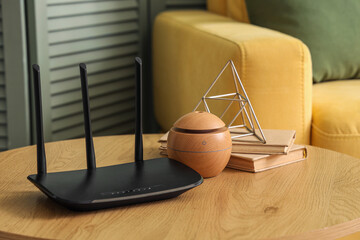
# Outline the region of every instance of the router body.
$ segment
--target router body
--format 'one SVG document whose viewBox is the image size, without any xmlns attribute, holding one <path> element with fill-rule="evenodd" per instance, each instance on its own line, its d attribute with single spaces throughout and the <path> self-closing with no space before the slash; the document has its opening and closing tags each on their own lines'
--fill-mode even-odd
<svg viewBox="0 0 360 240">
<path fill-rule="evenodd" d="M 142 90 L 141 85 L 142 79 L 141 67 L 142 63 L 140 58 L 135 58 L 136 74 L 136 119 L 135 142 L 135 161 L 131 163 L 122 164 L 98 168 L 96 168 L 95 153 L 94 149 L 91 129 L 90 112 L 88 92 L 87 73 L 85 64 L 80 64 L 80 69 L 83 100 L 87 169 L 62 172 L 47 173 L 46 168 L 46 159 L 43 132 L 40 75 L 40 70 L 38 65 L 33 65 L 35 100 L 36 119 L 37 139 L 37 167 L 38 173 L 28 176 L 29 180 L 45 194 L 51 199 L 64 206 L 72 210 L 84 211 L 100 209 L 172 198 L 177 196 L 190 189 L 200 185 L 203 181 L 201 175 L 189 167 L 177 161 L 167 158 L 160 158 L 143 161 L 142 132 L 142 107 L 141 100 Z"/>
<path fill-rule="evenodd" d="M 130 163 L 112 166 L 98 168 L 93 171 L 83 170 L 49 173 L 43 176 L 31 175 L 27 178 L 50 198 L 62 205 L 73 210 L 93 210 L 112 207 L 165 199 L 175 197 L 188 190 L 201 184 L 202 180 L 196 172 L 182 164 L 176 161 L 166 158 L 157 158 L 159 159 L 146 160 L 143 164 L 139 166 L 135 163 Z"/>
</svg>

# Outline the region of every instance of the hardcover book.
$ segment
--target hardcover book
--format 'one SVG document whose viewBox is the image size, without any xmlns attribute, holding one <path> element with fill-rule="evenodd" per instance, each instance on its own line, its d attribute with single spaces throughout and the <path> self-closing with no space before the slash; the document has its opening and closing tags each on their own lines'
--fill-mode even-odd
<svg viewBox="0 0 360 240">
<path fill-rule="evenodd" d="M 263 132 L 266 138 L 266 144 L 262 143 L 254 136 L 248 136 L 240 138 L 233 138 L 232 141 L 233 144 L 232 149 L 232 153 L 244 153 L 267 154 L 287 154 L 289 150 L 293 144 L 295 140 L 296 132 L 295 130 L 283 130 L 263 129 Z M 233 136 L 237 133 L 242 131 L 235 128 L 231 130 Z"/>
<path fill-rule="evenodd" d="M 288 154 L 262 155 L 264 154 L 244 154 L 232 153 L 231 157 L 227 166 L 227 167 L 239 170 L 247 171 L 252 172 L 259 172 L 277 167 L 283 166 L 292 163 L 298 162 L 307 159 L 307 150 L 305 146 L 293 145 L 290 150 Z"/>
</svg>

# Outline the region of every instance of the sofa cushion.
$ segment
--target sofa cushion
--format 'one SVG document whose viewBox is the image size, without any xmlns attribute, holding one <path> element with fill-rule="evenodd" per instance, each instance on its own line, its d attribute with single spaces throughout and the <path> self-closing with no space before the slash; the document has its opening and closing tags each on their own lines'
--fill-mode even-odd
<svg viewBox="0 0 360 240">
<path fill-rule="evenodd" d="M 227 16 L 237 21 L 249 23 L 249 20 L 246 7 L 245 0 L 207 0 L 207 9 L 211 12 L 225 16 Z"/>
<path fill-rule="evenodd" d="M 158 122 L 163 130 L 168 130 L 179 117 L 193 109 L 229 59 L 233 60 L 245 89 L 262 128 L 293 129 L 297 131 L 296 142 L 300 144 L 310 144 L 312 93 L 311 68 L 310 54 L 306 46 L 300 41 L 288 35 L 249 24 L 241 23 L 222 16 L 204 11 L 170 11 L 159 14 L 155 20 L 153 35 L 153 81 L 155 114 Z M 231 70 L 227 69 L 216 87 L 210 94 L 223 94 L 234 90 Z M 223 106 L 219 106 L 213 113 L 219 113 Z M 236 114 L 236 109 L 231 109 Z"/>
<path fill-rule="evenodd" d="M 207 7 L 208 11 L 225 16 L 227 16 L 227 2 L 223 0 L 207 0 Z"/>
<path fill-rule="evenodd" d="M 360 80 L 346 80 L 342 81 L 334 81 L 317 84 L 313 86 L 313 111 L 312 136 L 311 141 L 312 145 L 330 149 L 348 154 L 360 158 Z"/>
<path fill-rule="evenodd" d="M 309 48 L 312 56 L 313 68 L 313 78 L 315 82 L 327 80 L 348 79 L 353 79 L 360 78 L 360 1 L 358 0 L 290 0 L 247 0 L 246 3 L 251 23 L 283 32 L 298 38 L 302 40 Z"/>
</svg>

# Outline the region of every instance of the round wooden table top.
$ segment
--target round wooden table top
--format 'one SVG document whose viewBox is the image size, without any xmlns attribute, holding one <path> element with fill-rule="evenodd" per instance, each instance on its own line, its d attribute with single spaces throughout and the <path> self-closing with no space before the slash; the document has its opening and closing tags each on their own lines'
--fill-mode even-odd
<svg viewBox="0 0 360 240">
<path fill-rule="evenodd" d="M 204 180 L 203 184 L 177 197 L 168 200 L 90 212 L 74 212 L 66 209 L 51 201 L 26 179 L 28 175 L 36 172 L 36 146 L 31 146 L 0 153 L 0 238 L 21 239 L 159 239 L 259 239 L 267 238 L 294 239 L 331 239 L 344 236 L 360 230 L 360 161 L 355 158 L 331 151 L 308 146 L 308 160 L 256 174 L 227 169 L 217 177 Z M 48 172 L 60 171 L 86 168 L 84 139 L 47 143 L 46 150 L 48 165 Z M 94 139 L 97 162 L 98 167 L 123 163 L 133 161 L 133 147 L 134 137 L 129 135 L 122 136 L 100 137 Z M 161 135 L 144 135 L 144 159 L 159 157 L 157 141 Z"/>
</svg>

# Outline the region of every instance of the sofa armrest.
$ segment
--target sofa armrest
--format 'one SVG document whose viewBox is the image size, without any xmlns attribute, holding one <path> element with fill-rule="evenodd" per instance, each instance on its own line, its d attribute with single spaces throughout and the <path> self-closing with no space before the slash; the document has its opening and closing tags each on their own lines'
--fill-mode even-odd
<svg viewBox="0 0 360 240">
<path fill-rule="evenodd" d="M 153 78 L 155 113 L 158 122 L 164 130 L 168 130 L 177 118 L 193 109 L 211 83 L 228 60 L 233 60 L 262 128 L 269 129 L 295 129 L 297 133 L 297 143 L 309 144 L 310 139 L 312 84 L 312 70 L 310 53 L 308 49 L 300 40 L 273 30 L 267 29 L 249 24 L 237 22 L 228 18 L 204 11 L 173 11 L 160 14 L 155 21 L 153 35 Z M 226 77 L 220 87 L 223 93 L 231 92 L 231 81 Z"/>
</svg>

